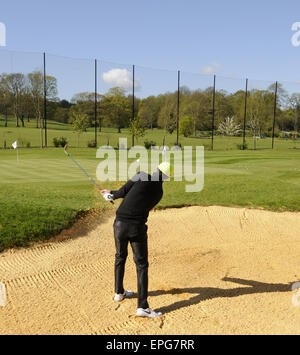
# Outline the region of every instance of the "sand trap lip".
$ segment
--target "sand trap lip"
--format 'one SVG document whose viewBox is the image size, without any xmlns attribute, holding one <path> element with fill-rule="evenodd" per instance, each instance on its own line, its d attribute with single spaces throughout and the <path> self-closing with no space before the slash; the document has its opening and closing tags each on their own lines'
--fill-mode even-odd
<svg viewBox="0 0 300 355">
<path fill-rule="evenodd" d="M 211 206 L 164 210 L 151 213 L 149 220 L 149 255 L 150 267 L 149 300 L 151 308 L 165 312 L 161 319 L 146 320 L 135 317 L 136 297 L 118 304 L 113 303 L 113 281 L 114 245 L 112 234 L 113 213 L 109 212 L 100 217 L 96 213 L 79 221 L 70 229 L 51 241 L 25 249 L 8 250 L 0 255 L 0 282 L 5 283 L 7 294 L 6 307 L 0 307 L 0 334 L 300 334 L 300 308 L 293 305 L 292 283 L 300 281 L 299 246 L 300 213 L 286 212 L 273 212 L 243 208 L 234 208 Z M 136 290 L 136 273 L 130 250 L 126 269 L 125 284 L 128 289 Z"/>
</svg>

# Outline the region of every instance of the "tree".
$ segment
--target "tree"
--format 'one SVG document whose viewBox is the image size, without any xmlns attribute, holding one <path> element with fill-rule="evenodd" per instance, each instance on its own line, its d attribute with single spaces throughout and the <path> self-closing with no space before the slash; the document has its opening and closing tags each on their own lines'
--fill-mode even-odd
<svg viewBox="0 0 300 355">
<path fill-rule="evenodd" d="M 11 95 L 7 87 L 5 81 L 5 77 L 4 79 L 2 75 L 0 78 L 0 112 L 5 115 L 5 127 L 7 127 L 8 121 L 8 115 L 11 103 Z"/>
<path fill-rule="evenodd" d="M 179 128 L 180 134 L 184 135 L 184 137 L 188 137 L 192 135 L 193 134 L 194 126 L 194 119 L 190 116 L 183 116 L 180 121 Z"/>
<path fill-rule="evenodd" d="M 121 128 L 128 127 L 132 110 L 128 101 L 128 100 L 124 94 L 124 90 L 118 87 L 110 89 L 108 93 L 103 97 L 100 108 L 102 113 L 103 118 L 105 122 L 108 126 L 117 127 L 118 129 L 118 133 L 121 133 Z"/>
<path fill-rule="evenodd" d="M 294 113 L 294 131 L 298 132 L 300 129 L 300 94 L 298 93 L 293 93 L 289 99 L 289 103 Z"/>
<path fill-rule="evenodd" d="M 158 122 L 158 126 L 162 128 L 170 133 L 171 133 L 176 129 L 177 101 L 177 94 L 172 93 L 174 94 L 167 93 L 169 94 L 165 94 L 163 104 L 159 113 Z"/>
<path fill-rule="evenodd" d="M 28 79 L 28 86 L 29 92 L 32 98 L 33 105 L 35 113 L 36 123 L 36 128 L 44 128 L 44 122 L 42 122 L 42 116 L 44 101 L 44 78 L 43 73 L 37 70 L 32 72 L 27 75 Z M 57 93 L 57 81 L 55 77 L 51 76 L 46 76 L 46 92 L 48 100 L 55 100 Z"/>
<path fill-rule="evenodd" d="M 253 90 L 249 93 L 247 114 L 248 120 L 252 121 L 252 126 L 254 122 L 256 126 L 256 134 L 258 133 L 260 136 L 264 134 L 270 135 L 273 124 L 274 110 L 274 104 L 275 96 L 272 92 L 265 90 Z"/>
<path fill-rule="evenodd" d="M 251 114 L 249 119 L 248 122 L 248 128 L 252 134 L 253 135 L 254 145 L 254 150 L 256 150 L 256 145 L 257 135 L 259 128 L 259 116 L 255 114 Z"/>
<path fill-rule="evenodd" d="M 229 116 L 233 116 L 235 113 L 232 104 L 232 96 L 228 94 L 225 90 L 220 90 L 216 92 L 215 104 L 216 102 L 216 116 L 215 118 L 217 123 L 221 122 Z"/>
<path fill-rule="evenodd" d="M 34 116 L 34 110 L 32 100 L 32 98 L 30 94 L 27 85 L 22 96 L 22 99 L 20 105 L 20 118 L 23 128 L 25 125 L 25 119 L 27 116 L 27 121 L 29 122 L 30 117 Z"/>
<path fill-rule="evenodd" d="M 139 110 L 138 112 L 138 116 L 140 120 L 141 125 L 150 129 L 153 130 L 153 128 L 157 126 L 157 122 L 159 113 L 161 106 L 159 98 L 153 97 L 155 96 L 151 96 L 141 100 Z"/>
<path fill-rule="evenodd" d="M 53 119 L 58 122 L 63 123 L 68 123 L 69 113 L 69 108 L 57 107 L 54 113 Z"/>
<path fill-rule="evenodd" d="M 277 104 L 279 108 L 285 108 L 288 103 L 288 94 L 281 83 L 277 83 Z M 272 83 L 268 88 L 268 91 L 274 94 L 275 96 L 276 83 Z"/>
<path fill-rule="evenodd" d="M 241 131 L 241 128 L 239 124 L 235 122 L 235 118 L 233 117 L 226 117 L 225 120 L 220 123 L 218 129 L 219 133 L 225 136 L 234 136 L 238 135 Z M 228 141 L 226 144 L 226 150 L 228 150 Z"/>
<path fill-rule="evenodd" d="M 76 111 L 78 112 L 87 114 L 89 119 L 90 126 L 95 126 L 95 93 L 91 92 L 83 92 L 77 94 L 72 97 L 71 102 L 74 106 L 73 106 Z M 99 117 L 100 110 L 99 109 L 99 105 L 98 103 L 102 101 L 103 95 L 99 94 L 97 94 L 97 117 Z M 100 129 L 101 131 L 101 126 Z"/>
<path fill-rule="evenodd" d="M 235 122 L 235 118 L 233 117 L 226 117 L 224 121 L 222 121 L 219 125 L 218 130 L 220 133 L 221 134 L 227 136 L 234 136 L 238 135 L 241 131 L 241 129 L 240 125 Z"/>
<path fill-rule="evenodd" d="M 230 95 L 228 95 L 227 100 L 232 109 L 228 115 L 229 116 L 235 116 L 237 121 L 239 124 L 243 124 L 245 109 L 245 91 L 243 90 L 239 90 L 234 93 Z M 249 107 L 249 102 L 250 94 L 248 91 L 247 101 L 248 99 L 248 105 Z"/>
<path fill-rule="evenodd" d="M 42 113 L 43 101 L 43 74 L 39 71 L 35 71 L 33 72 L 28 74 L 28 81 L 29 91 L 32 97 L 33 106 L 35 111 L 36 124 L 36 128 L 42 127 L 41 122 Z"/>
<path fill-rule="evenodd" d="M 140 120 L 138 117 L 133 120 L 131 120 L 129 126 L 129 130 L 133 138 L 134 137 L 138 137 L 136 138 L 143 137 L 145 134 L 145 128 L 140 124 Z M 133 141 L 133 146 L 134 144 L 134 139 Z"/>
<path fill-rule="evenodd" d="M 43 147 L 43 129 L 45 124 L 44 119 L 42 120 L 44 109 L 44 101 L 45 97 L 44 88 L 45 90 L 44 83 L 44 74 L 40 71 L 37 70 L 27 75 L 28 89 L 29 94 L 32 100 L 35 113 L 36 123 L 36 128 L 40 128 L 41 132 L 41 147 Z M 46 76 L 46 100 L 52 100 L 56 99 L 57 91 L 57 81 L 55 77 L 51 76 Z"/>
<path fill-rule="evenodd" d="M 79 148 L 79 138 L 81 133 L 86 132 L 86 131 L 89 126 L 89 119 L 87 114 L 78 112 L 75 110 L 71 110 L 69 121 L 72 125 L 73 130 L 78 133 L 78 139 L 77 143 Z"/>
<path fill-rule="evenodd" d="M 25 91 L 26 83 L 24 74 L 20 73 L 15 73 L 11 74 L 3 74 L 2 77 L 4 89 L 7 93 L 8 92 L 11 98 L 13 108 L 13 112 L 15 116 L 16 120 L 16 127 L 19 127 L 20 111 L 22 96 L 23 95 Z"/>
<path fill-rule="evenodd" d="M 210 129 L 211 123 L 211 116 L 208 114 L 211 109 L 211 93 L 200 91 L 202 90 L 197 90 L 187 95 L 187 94 L 182 98 L 181 103 L 181 114 L 189 116 L 193 118 L 193 133 L 196 137 L 196 130 L 199 129 L 205 130 Z"/>
</svg>

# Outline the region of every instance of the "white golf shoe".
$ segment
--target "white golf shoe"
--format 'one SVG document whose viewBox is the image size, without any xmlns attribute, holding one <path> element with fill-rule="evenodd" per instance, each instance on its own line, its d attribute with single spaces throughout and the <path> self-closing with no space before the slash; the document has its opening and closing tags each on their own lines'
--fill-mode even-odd
<svg viewBox="0 0 300 355">
<path fill-rule="evenodd" d="M 116 302 L 120 302 L 124 300 L 126 298 L 131 298 L 133 295 L 133 291 L 126 291 L 122 294 L 115 294 L 114 301 Z"/>
<path fill-rule="evenodd" d="M 156 312 L 149 308 L 146 309 L 138 308 L 136 314 L 136 315 L 140 317 L 144 317 L 153 318 L 162 316 L 162 313 L 160 312 Z"/>
</svg>

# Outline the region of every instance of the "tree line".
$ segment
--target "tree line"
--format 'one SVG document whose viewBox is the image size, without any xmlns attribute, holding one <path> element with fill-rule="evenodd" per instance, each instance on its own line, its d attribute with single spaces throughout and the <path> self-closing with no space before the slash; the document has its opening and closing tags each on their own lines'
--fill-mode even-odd
<svg viewBox="0 0 300 355">
<path fill-rule="evenodd" d="M 72 124 L 74 129 L 83 131 L 90 127 L 95 126 L 95 117 L 97 117 L 97 124 L 100 132 L 103 127 L 115 127 L 120 134 L 123 128 L 130 128 L 133 135 L 142 135 L 145 129 L 160 128 L 171 134 L 177 128 L 178 102 L 178 91 L 154 95 L 143 98 L 134 98 L 120 87 L 111 88 L 106 94 L 96 94 L 92 92 L 84 92 L 75 94 L 70 101 L 58 99 L 57 79 L 52 76 L 47 76 L 44 81 L 43 72 L 37 71 L 28 74 L 16 73 L 9 74 L 3 73 L 0 77 L 0 113 L 3 118 L 4 126 L 7 127 L 8 117 L 15 117 L 16 127 L 25 127 L 27 122 L 34 119 L 36 128 L 44 129 L 44 92 L 46 88 L 46 97 L 47 119 L 59 122 Z M 186 136 L 196 136 L 200 134 L 208 134 L 212 129 L 212 106 L 213 88 L 209 87 L 203 90 L 191 90 L 185 86 L 180 88 L 180 103 L 179 107 L 180 121 L 180 133 Z M 250 90 L 247 95 L 247 113 L 246 128 L 251 134 L 269 137 L 272 133 L 275 99 L 275 84 L 264 90 Z M 229 121 L 231 125 L 243 126 L 245 107 L 245 90 L 240 90 L 232 93 L 224 90 L 218 90 L 215 94 L 215 129 L 220 132 L 224 131 L 224 124 Z M 276 107 L 276 132 L 300 132 L 300 93 L 287 93 L 280 83 L 278 87 Z M 236 134 L 240 134 L 239 130 L 235 129 Z"/>
</svg>

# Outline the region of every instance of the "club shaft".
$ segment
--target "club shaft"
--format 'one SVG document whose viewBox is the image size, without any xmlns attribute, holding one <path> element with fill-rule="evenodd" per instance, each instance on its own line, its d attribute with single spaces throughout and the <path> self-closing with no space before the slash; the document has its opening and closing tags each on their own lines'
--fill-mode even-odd
<svg viewBox="0 0 300 355">
<path fill-rule="evenodd" d="M 103 191 L 99 186 L 86 171 L 82 168 L 72 156 L 67 152 L 66 153 L 73 161 L 84 173 L 90 180 L 93 184 L 97 186 L 97 188 L 101 191 Z"/>
</svg>

